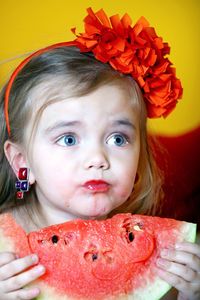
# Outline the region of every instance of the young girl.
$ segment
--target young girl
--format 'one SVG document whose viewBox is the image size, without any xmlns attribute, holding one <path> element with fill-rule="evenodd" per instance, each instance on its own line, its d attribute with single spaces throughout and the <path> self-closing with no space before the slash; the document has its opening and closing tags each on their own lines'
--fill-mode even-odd
<svg viewBox="0 0 200 300">
<path fill-rule="evenodd" d="M 167 115 L 174 107 L 182 91 L 180 83 L 175 76 L 169 60 L 164 57 L 169 51 L 168 45 L 163 43 L 143 17 L 134 27 L 130 27 L 130 19 L 127 15 L 120 20 L 117 16 L 111 18 L 112 27 L 108 23 L 108 19 L 102 10 L 96 14 L 89 8 L 89 14 L 85 20 L 86 26 L 86 33 L 80 36 L 73 42 L 57 44 L 38 51 L 21 63 L 1 93 L 0 106 L 1 112 L 0 129 L 1 143 L 0 158 L 1 162 L 0 175 L 1 213 L 9 211 L 17 222 L 28 232 L 50 225 L 78 218 L 89 219 L 102 219 L 119 212 L 155 213 L 160 195 L 160 180 L 148 146 L 146 128 L 147 115 L 152 116 Z M 159 276 L 180 291 L 177 299 L 200 300 L 200 249 L 196 244 L 180 243 L 173 249 L 163 249 L 162 256 L 157 263 Z M 25 288 L 26 285 L 42 275 L 46 271 L 42 265 L 34 266 L 39 262 L 36 254 L 19 259 L 16 253 L 0 253 L 0 300 L 23 299 L 33 299 L 41 293 L 38 288 Z M 17 184 L 17 199 L 15 187 L 16 177 L 20 178 L 25 176 L 25 186 L 21 187 Z"/>
</svg>

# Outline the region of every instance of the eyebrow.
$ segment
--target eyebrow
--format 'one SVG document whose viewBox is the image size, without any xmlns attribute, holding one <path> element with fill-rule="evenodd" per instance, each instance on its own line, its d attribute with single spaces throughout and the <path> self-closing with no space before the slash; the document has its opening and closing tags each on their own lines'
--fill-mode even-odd
<svg viewBox="0 0 200 300">
<path fill-rule="evenodd" d="M 124 118 L 123 119 L 115 120 L 113 121 L 113 125 L 120 125 L 128 127 L 134 130 L 136 130 L 136 126 L 128 119 Z"/>
<path fill-rule="evenodd" d="M 51 126 L 48 127 L 44 130 L 46 134 L 48 134 L 55 130 L 56 130 L 69 127 L 77 126 L 81 126 L 82 123 L 80 121 L 76 121 L 77 120 L 73 121 L 60 121 L 56 123 Z M 136 128 L 134 124 L 129 120 L 125 118 L 122 119 L 116 120 L 115 120 L 111 122 L 111 126 L 118 126 L 120 125 L 128 127 L 134 130 L 136 130 Z"/>
<path fill-rule="evenodd" d="M 64 128 L 68 127 L 79 126 L 81 125 L 81 122 L 79 121 L 60 121 L 56 123 L 51 126 L 50 126 L 45 129 L 45 133 L 48 133 L 46 134 L 50 133 L 55 130 Z"/>
</svg>

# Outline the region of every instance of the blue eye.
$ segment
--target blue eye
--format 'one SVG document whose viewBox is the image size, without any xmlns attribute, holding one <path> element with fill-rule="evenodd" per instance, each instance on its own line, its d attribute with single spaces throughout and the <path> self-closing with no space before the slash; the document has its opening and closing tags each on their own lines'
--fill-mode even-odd
<svg viewBox="0 0 200 300">
<path fill-rule="evenodd" d="M 70 135 L 65 135 L 60 138 L 57 142 L 60 146 L 73 146 L 77 144 L 77 141 L 74 135 L 68 134 Z"/>
<path fill-rule="evenodd" d="M 124 145 L 128 143 L 127 138 L 124 136 L 120 134 L 115 134 L 113 135 L 108 139 L 107 144 L 119 146 L 119 147 Z"/>
</svg>

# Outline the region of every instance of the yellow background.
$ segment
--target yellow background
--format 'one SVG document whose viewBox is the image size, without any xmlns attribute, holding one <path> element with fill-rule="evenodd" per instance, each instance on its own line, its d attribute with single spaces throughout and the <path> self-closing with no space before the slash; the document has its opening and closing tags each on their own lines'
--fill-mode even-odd
<svg viewBox="0 0 200 300">
<path fill-rule="evenodd" d="M 131 0 L 95 0 L 91 1 L 87 0 L 16 0 L 0 0 L 0 85 L 4 84 L 13 68 L 19 63 L 22 58 L 18 59 L 12 59 L 14 58 L 33 51 L 50 44 L 67 40 L 72 40 L 74 37 L 70 30 L 73 27 L 77 27 L 77 32 L 83 32 L 83 19 L 86 15 L 86 8 L 91 6 L 96 11 L 103 8 L 109 16 L 118 13 L 122 16 L 126 11 L 130 15 L 134 24 L 142 14 L 149 20 L 151 26 L 155 27 L 158 35 L 163 37 L 171 46 L 171 52 L 170 59 L 174 64 L 177 70 L 177 77 L 181 79 L 184 90 L 184 94 L 175 111 L 167 119 L 149 120 L 149 127 L 151 131 L 167 135 L 177 135 L 191 130 L 200 125 L 200 113 L 199 96 L 200 80 L 199 76 L 200 64 L 200 0 L 141 0 L 137 1 Z"/>
</svg>

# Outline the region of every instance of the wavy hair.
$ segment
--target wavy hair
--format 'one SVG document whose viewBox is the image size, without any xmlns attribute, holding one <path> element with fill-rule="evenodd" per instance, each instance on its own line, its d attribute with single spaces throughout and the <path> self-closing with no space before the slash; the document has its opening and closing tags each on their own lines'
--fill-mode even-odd
<svg viewBox="0 0 200 300">
<path fill-rule="evenodd" d="M 48 51 L 38 56 L 33 57 L 18 74 L 12 86 L 9 102 L 9 115 L 11 131 L 11 136 L 8 136 L 5 123 L 4 110 L 4 106 L 5 86 L 2 90 L 0 96 L 0 135 L 1 139 L 0 150 L 0 211 L 24 207 L 31 217 L 33 208 L 37 206 L 38 201 L 34 185 L 31 188 L 29 192 L 25 194 L 24 200 L 17 201 L 15 195 L 15 185 L 16 177 L 4 153 L 4 144 L 7 139 L 22 146 L 24 142 L 24 133 L 35 104 L 32 97 L 39 87 L 43 87 L 43 96 L 47 99 L 41 106 L 36 115 L 29 146 L 34 142 L 34 134 L 37 130 L 37 126 L 43 112 L 47 106 L 66 98 L 66 90 L 69 97 L 86 95 L 103 85 L 108 84 L 120 85 L 120 87 L 130 94 L 131 101 L 133 101 L 134 107 L 139 113 L 141 147 L 138 170 L 138 179 L 134 186 L 132 194 L 122 206 L 113 211 L 110 215 L 120 212 L 131 212 L 138 213 L 155 214 L 161 195 L 161 177 L 157 167 L 152 156 L 150 147 L 148 141 L 146 125 L 147 116 L 143 97 L 137 84 L 133 79 L 114 70 L 107 64 L 102 63 L 98 61 L 90 54 L 86 53 L 81 53 L 76 47 L 63 47 Z"/>
</svg>

